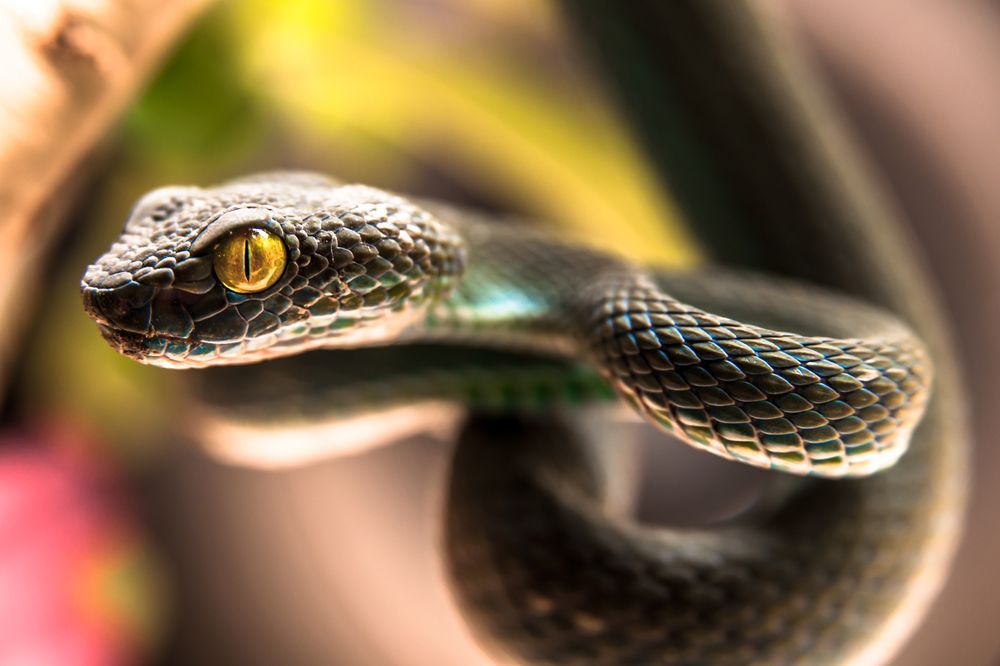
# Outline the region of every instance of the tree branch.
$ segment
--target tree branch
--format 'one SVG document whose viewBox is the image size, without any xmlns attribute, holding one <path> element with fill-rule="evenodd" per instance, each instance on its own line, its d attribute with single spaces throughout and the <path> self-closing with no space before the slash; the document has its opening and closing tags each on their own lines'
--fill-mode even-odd
<svg viewBox="0 0 1000 666">
<path fill-rule="evenodd" d="M 117 120 L 172 45 L 210 0 L 95 0 L 36 0 L 30 3 L 4 0 L 0 2 L 0 163 L 0 335 L 0 388 L 5 384 L 21 333 L 29 317 L 41 282 L 40 268 L 66 214 L 56 214 L 61 185 L 70 178 L 74 169 Z"/>
</svg>

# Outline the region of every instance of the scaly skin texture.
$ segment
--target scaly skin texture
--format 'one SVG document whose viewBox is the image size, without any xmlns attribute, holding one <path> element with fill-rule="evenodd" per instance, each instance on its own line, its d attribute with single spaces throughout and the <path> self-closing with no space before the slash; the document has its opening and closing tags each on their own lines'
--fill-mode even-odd
<svg viewBox="0 0 1000 666">
<path fill-rule="evenodd" d="M 606 68 L 642 141 L 711 254 L 730 265 L 762 268 L 842 290 L 895 312 L 921 333 L 935 362 L 935 390 L 909 452 L 892 469 L 865 479 L 815 482 L 763 523 L 698 531 L 646 530 L 606 515 L 599 478 L 565 426 L 548 418 L 471 422 L 454 463 L 445 540 L 456 591 L 481 641 L 518 662 L 574 664 L 885 664 L 914 628 L 942 582 L 956 539 L 963 501 L 966 431 L 954 361 L 930 285 L 893 220 L 785 39 L 739 0 L 563 0 L 579 32 Z M 907 329 L 885 316 L 818 294 L 789 298 L 786 286 L 765 282 L 647 276 L 598 253 L 577 250 L 443 208 L 423 212 L 364 188 L 363 212 L 342 198 L 316 226 L 295 227 L 314 213 L 306 206 L 335 199 L 322 177 L 267 177 L 219 189 L 161 191 L 139 205 L 123 242 L 153 249 L 154 260 L 116 248 L 84 277 L 84 301 L 110 343 L 133 358 L 175 366 L 241 362 L 318 345 L 345 347 L 428 341 L 486 345 L 569 355 L 592 362 L 622 396 L 655 422 L 709 451 L 791 471 L 834 476 L 864 474 L 899 458 L 922 408 L 930 379 L 928 355 Z M 188 244 L 221 208 L 267 206 L 290 249 L 296 274 L 265 297 L 233 298 L 212 281 L 203 261 L 170 266 L 167 240 L 147 223 L 149 210 L 183 226 Z M 325 222 L 356 232 L 401 218 L 410 240 L 424 234 L 427 254 L 407 293 L 394 298 L 391 285 L 355 279 L 379 277 L 365 264 L 377 254 L 408 282 L 412 277 L 372 242 L 323 228 Z M 838 339 L 782 334 L 706 314 L 706 310 L 757 323 L 790 322 L 789 329 Z M 321 231 L 334 232 L 343 266 L 329 255 L 313 264 Z"/>
<path fill-rule="evenodd" d="M 652 276 L 611 257 L 539 236 L 526 228 L 431 204 L 426 208 L 372 188 L 340 185 L 320 175 L 268 173 L 214 188 L 169 188 L 149 194 L 137 205 L 119 241 L 85 273 L 82 289 L 85 306 L 110 344 L 139 361 L 175 368 L 238 364 L 293 355 L 314 348 L 448 342 L 535 351 L 589 361 L 625 400 L 663 429 L 717 455 L 794 473 L 828 477 L 863 476 L 893 464 L 905 450 L 930 388 L 931 372 L 921 343 L 897 320 L 855 302 L 763 281 L 710 276 Z M 445 540 L 456 590 L 483 642 L 526 663 L 654 664 L 826 663 L 862 650 L 926 566 L 919 557 L 923 505 L 918 491 L 929 470 L 921 466 L 872 481 L 815 484 L 766 523 L 698 532 L 642 529 L 607 518 L 594 471 L 559 424 L 546 420 L 469 429 L 455 463 Z M 211 269 L 212 250 L 226 232 L 242 225 L 273 229 L 287 245 L 288 269 L 276 284 L 257 294 L 237 294 L 224 288 Z M 805 330 L 826 325 L 841 338 L 784 333 L 710 314 L 667 295 L 658 285 L 672 286 L 706 307 L 733 308 L 759 320 L 799 322 Z"/>
<path fill-rule="evenodd" d="M 448 504 L 447 543 L 449 558 L 466 611 L 483 642 L 498 651 L 514 655 L 519 663 L 613 666 L 620 664 L 744 665 L 849 663 L 886 629 L 886 621 L 921 568 L 918 552 L 926 532 L 912 524 L 922 491 L 920 477 L 906 474 L 886 483 L 875 480 L 814 483 L 763 524 L 696 530 L 649 529 L 613 520 L 602 511 L 600 488 L 564 425 L 550 419 L 476 420 L 464 434 L 455 461 Z"/>
<path fill-rule="evenodd" d="M 863 476 L 892 465 L 905 450 L 930 388 L 931 371 L 920 343 L 901 325 L 886 317 L 872 330 L 859 330 L 848 340 L 776 332 L 707 313 L 661 293 L 652 278 L 616 259 L 544 239 L 525 230 L 477 219 L 451 226 L 406 200 L 371 188 L 339 185 L 308 174 L 271 174 L 206 190 L 193 188 L 149 194 L 128 221 L 123 236 L 84 276 L 83 299 L 108 341 L 139 361 L 169 367 L 196 367 L 276 358 L 318 347 L 381 345 L 402 341 L 437 339 L 554 351 L 589 359 L 621 396 L 658 425 L 700 448 L 754 465 L 819 476 Z M 213 249 L 233 226 L 272 229 L 283 237 L 289 259 L 285 273 L 274 285 L 252 295 L 229 290 L 212 274 Z M 467 258 L 471 275 L 462 281 Z"/>
<path fill-rule="evenodd" d="M 232 362 L 239 364 L 276 356 L 278 348 L 293 354 L 335 337 L 344 342 L 355 339 L 354 330 L 372 322 L 387 322 L 396 329 L 404 324 L 409 310 L 420 310 L 452 285 L 462 270 L 463 249 L 459 238 L 423 211 L 397 197 L 363 186 L 331 188 L 331 180 L 307 174 L 289 174 L 268 179 L 249 178 L 216 189 L 168 188 L 154 191 L 138 202 L 119 240 L 83 277 L 83 296 L 88 311 L 102 326 L 103 335 L 124 354 L 143 362 L 170 367 L 194 367 Z M 226 289 L 213 273 L 212 249 L 224 233 L 240 226 L 253 226 L 274 231 L 287 245 L 287 268 L 275 284 L 258 293 L 242 294 Z"/>
<path fill-rule="evenodd" d="M 822 78 L 813 75 L 793 33 L 761 12 L 763 5 L 742 0 L 561 0 L 577 36 L 605 74 L 640 141 L 711 258 L 725 266 L 751 268 L 831 287 L 887 309 L 908 323 L 925 342 L 935 366 L 934 392 L 908 451 L 894 468 L 852 486 L 861 527 L 871 517 L 875 525 L 891 503 L 898 511 L 890 524 L 900 533 L 878 544 L 872 555 L 886 575 L 875 586 L 880 610 L 867 616 L 865 628 L 834 652 L 817 649 L 794 663 L 887 664 L 914 631 L 944 581 L 958 541 L 968 485 L 969 427 L 957 356 L 949 338 L 947 309 L 938 301 L 935 286 L 895 209 L 825 95 Z"/>
</svg>

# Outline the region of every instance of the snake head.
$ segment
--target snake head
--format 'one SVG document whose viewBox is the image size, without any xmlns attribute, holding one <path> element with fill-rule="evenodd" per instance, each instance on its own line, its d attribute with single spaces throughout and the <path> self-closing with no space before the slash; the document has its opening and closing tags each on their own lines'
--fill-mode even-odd
<svg viewBox="0 0 1000 666">
<path fill-rule="evenodd" d="M 186 367 L 249 362 L 321 346 L 348 346 L 399 333 L 427 303 L 446 296 L 463 270 L 465 250 L 457 236 L 428 213 L 399 197 L 365 186 L 341 186 L 322 177 L 295 173 L 258 176 L 213 188 L 171 187 L 151 191 L 136 204 L 121 234 L 104 255 L 88 268 L 80 284 L 84 305 L 105 338 L 118 351 L 141 362 L 169 367 Z"/>
</svg>

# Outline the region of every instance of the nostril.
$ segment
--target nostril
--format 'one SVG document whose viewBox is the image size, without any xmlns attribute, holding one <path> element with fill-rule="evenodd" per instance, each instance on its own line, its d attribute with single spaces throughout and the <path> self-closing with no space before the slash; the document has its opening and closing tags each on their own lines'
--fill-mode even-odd
<svg viewBox="0 0 1000 666">
<path fill-rule="evenodd" d="M 152 296 L 152 290 L 150 290 L 149 298 L 145 298 L 145 294 L 132 290 L 89 290 L 84 290 L 84 303 L 87 310 L 95 320 L 112 328 L 138 333 L 145 334 L 149 333 L 152 311 L 150 300 Z"/>
</svg>

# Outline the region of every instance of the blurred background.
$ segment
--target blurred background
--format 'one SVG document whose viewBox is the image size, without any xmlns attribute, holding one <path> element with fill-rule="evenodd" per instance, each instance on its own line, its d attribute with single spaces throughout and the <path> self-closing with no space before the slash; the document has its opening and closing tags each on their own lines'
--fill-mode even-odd
<svg viewBox="0 0 1000 666">
<path fill-rule="evenodd" d="M 295 469 L 262 471 L 225 465 L 189 440 L 178 374 L 133 363 L 108 348 L 81 308 L 77 284 L 85 268 L 115 238 L 133 202 L 147 190 L 166 184 L 210 184 L 259 169 L 303 168 L 402 192 L 537 218 L 578 240 L 655 265 L 687 268 L 703 257 L 615 107 L 550 4 L 531 0 L 242 0 L 214 5 L 198 20 L 114 131 L 87 162 L 84 187 L 52 254 L 5 396 L 0 427 L 0 664 L 230 664 L 473 665 L 490 663 L 471 640 L 449 596 L 436 546 L 451 440 L 428 436 Z M 899 666 L 950 663 L 1000 665 L 1000 515 L 1000 460 L 989 418 L 999 396 L 1000 352 L 992 342 L 1000 319 L 1000 188 L 995 186 L 1000 127 L 1000 7 L 984 0 L 841 0 L 761 0 L 766 10 L 795 30 L 921 243 L 953 320 L 968 378 L 976 439 L 971 511 L 954 573 L 926 623 L 895 663 Z M 646 469 L 683 500 L 707 508 L 693 523 L 722 519 L 753 501 L 760 475 L 693 452 L 644 449 L 647 431 L 625 423 L 621 428 L 647 458 Z M 637 500 L 639 514 L 663 522 L 684 522 L 669 506 L 678 498 L 643 487 Z M 731 489 L 724 495 L 688 481 L 694 473 Z"/>
</svg>

